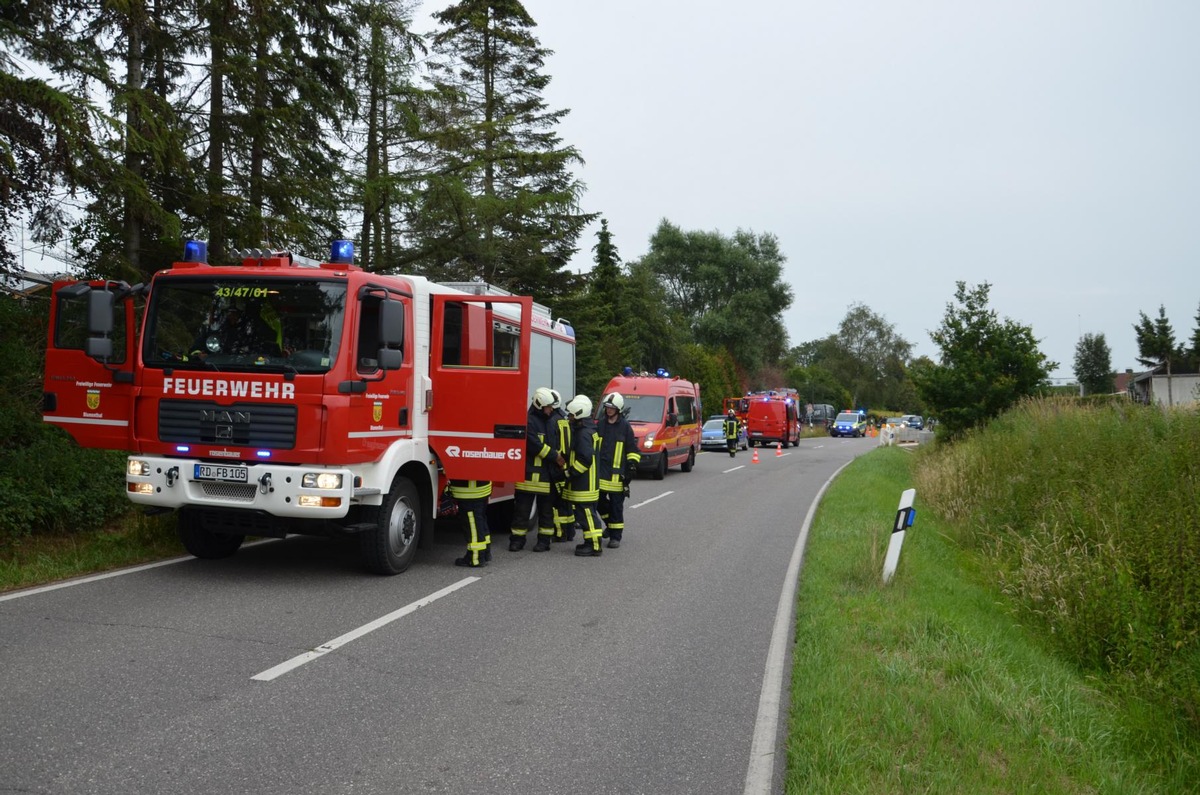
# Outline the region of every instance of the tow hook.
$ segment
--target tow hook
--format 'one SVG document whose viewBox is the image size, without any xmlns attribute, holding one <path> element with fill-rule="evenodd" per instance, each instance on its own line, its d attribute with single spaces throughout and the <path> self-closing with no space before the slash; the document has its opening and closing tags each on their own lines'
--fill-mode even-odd
<svg viewBox="0 0 1200 795">
<path fill-rule="evenodd" d="M 265 495 L 273 492 L 272 479 L 270 473 L 264 473 L 259 479 L 259 490 L 261 494 Z"/>
<path fill-rule="evenodd" d="M 173 487 L 175 483 L 179 478 L 179 468 L 177 466 L 169 468 L 166 474 L 167 487 Z"/>
</svg>

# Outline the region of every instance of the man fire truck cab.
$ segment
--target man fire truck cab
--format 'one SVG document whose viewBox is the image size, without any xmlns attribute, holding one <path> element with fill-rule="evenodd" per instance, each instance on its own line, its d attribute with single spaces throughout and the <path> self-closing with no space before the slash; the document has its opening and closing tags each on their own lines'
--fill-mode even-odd
<svg viewBox="0 0 1200 795">
<path fill-rule="evenodd" d="M 798 446 L 801 432 L 799 415 L 800 407 L 797 391 L 788 387 L 749 394 L 749 408 L 746 425 L 750 444 L 762 446 L 776 444 L 786 447 L 790 445 Z"/>
<path fill-rule="evenodd" d="M 668 467 L 679 465 L 682 472 L 690 472 L 701 449 L 703 418 L 698 385 L 671 375 L 661 367 L 653 374 L 646 372 L 636 373 L 626 367 L 624 373 L 611 379 L 602 394 L 618 392 L 624 397 L 625 414 L 633 429 L 641 456 L 638 472 L 650 472 L 655 480 L 662 480 Z"/>
<path fill-rule="evenodd" d="M 43 419 L 64 428 L 81 446 L 127 450 L 126 491 L 132 501 L 154 512 L 176 510 L 180 538 L 190 553 L 204 559 L 231 556 L 247 536 L 358 534 L 367 569 L 383 574 L 396 574 L 410 566 L 419 544 L 429 547 L 440 495 L 449 479 L 491 479 L 496 499 L 512 498 L 512 485 L 524 475 L 526 413 L 533 388 L 544 385 L 574 391 L 574 333 L 527 298 L 479 285 L 442 286 L 419 276 L 380 275 L 355 267 L 351 242 L 335 241 L 330 261 L 321 263 L 274 251 L 246 251 L 237 266 L 209 265 L 204 243 L 191 241 L 182 260 L 136 287 L 114 282 L 59 282 L 54 285 L 44 383 Z M 145 300 L 140 335 L 135 325 L 139 300 Z"/>
</svg>

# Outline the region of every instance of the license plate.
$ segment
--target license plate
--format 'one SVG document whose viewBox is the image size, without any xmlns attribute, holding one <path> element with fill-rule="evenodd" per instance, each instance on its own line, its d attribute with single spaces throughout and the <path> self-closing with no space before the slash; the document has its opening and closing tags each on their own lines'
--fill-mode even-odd
<svg viewBox="0 0 1200 795">
<path fill-rule="evenodd" d="M 244 466 L 201 464 L 194 464 L 194 480 L 222 481 L 244 483 L 248 482 L 248 468 Z"/>
</svg>

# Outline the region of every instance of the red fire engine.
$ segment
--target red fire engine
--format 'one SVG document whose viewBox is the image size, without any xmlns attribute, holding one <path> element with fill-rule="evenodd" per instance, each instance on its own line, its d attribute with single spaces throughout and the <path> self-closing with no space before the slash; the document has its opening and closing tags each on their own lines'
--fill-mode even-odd
<svg viewBox="0 0 1200 795">
<path fill-rule="evenodd" d="M 512 498 L 512 484 L 524 476 L 526 410 L 534 386 L 550 386 L 569 396 L 574 392 L 574 332 L 531 300 L 479 285 L 440 285 L 421 277 L 372 274 L 353 265 L 353 244 L 337 240 L 330 261 L 322 264 L 283 252 L 248 251 L 237 266 L 209 266 L 204 243 L 192 241 L 183 259 L 137 287 L 113 282 L 59 282 L 54 287 L 44 387 L 44 419 L 66 429 L 82 446 L 128 450 L 126 489 L 131 500 L 154 511 L 177 510 L 179 536 L 189 552 L 204 559 L 231 556 L 248 535 L 357 533 L 368 569 L 383 574 L 398 574 L 410 565 L 419 544 L 429 545 L 440 496 L 448 479 L 492 479 L 496 499 Z"/>
</svg>

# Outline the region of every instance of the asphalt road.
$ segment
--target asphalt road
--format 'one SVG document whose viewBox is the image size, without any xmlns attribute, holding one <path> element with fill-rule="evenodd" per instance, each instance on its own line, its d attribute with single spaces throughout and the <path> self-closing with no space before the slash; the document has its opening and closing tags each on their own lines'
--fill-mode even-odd
<svg viewBox="0 0 1200 795">
<path fill-rule="evenodd" d="M 62 588 L 0 597 L 0 792 L 65 793 L 733 793 L 744 790 L 776 613 L 805 515 L 831 473 L 874 446 L 874 440 L 819 438 L 784 451 L 760 450 L 757 465 L 749 452 L 701 454 L 693 471 L 634 482 L 623 546 L 598 558 L 575 558 L 569 543 L 545 553 L 507 552 L 507 535 L 496 538 L 493 565 L 477 572 L 452 565 L 463 546 L 453 533 L 443 533 L 407 573 L 388 579 L 361 573 L 353 544 L 300 537 L 248 547 L 227 561 L 186 560 Z M 778 716 L 773 788 L 779 789 L 785 716 Z"/>
</svg>

